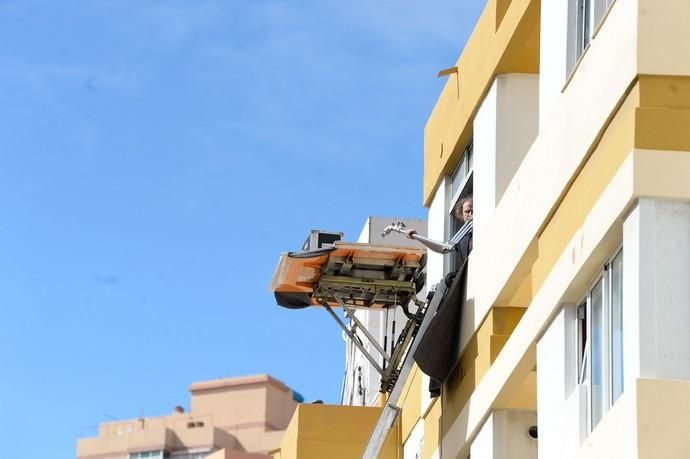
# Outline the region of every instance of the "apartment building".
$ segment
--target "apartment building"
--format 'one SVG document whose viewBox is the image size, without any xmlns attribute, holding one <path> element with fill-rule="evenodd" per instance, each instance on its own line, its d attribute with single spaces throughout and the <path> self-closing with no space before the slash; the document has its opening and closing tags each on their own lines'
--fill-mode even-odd
<svg viewBox="0 0 690 459">
<path fill-rule="evenodd" d="M 489 0 L 456 64 L 442 72 L 448 79 L 425 127 L 423 204 L 428 208 L 428 236 L 445 241 L 458 229 L 451 210 L 463 196 L 474 195 L 474 248 L 469 258 L 461 314 L 457 362 L 437 399 L 428 397 L 428 378 L 417 368 L 403 381 L 402 412 L 384 447 L 387 457 L 444 458 L 690 458 L 690 205 L 690 2 L 685 0 Z M 428 252 L 426 285 L 433 285 L 457 267 L 452 256 Z M 292 421 L 292 438 L 308 439 L 309 425 Z M 338 444 L 320 436 L 321 450 L 340 458 Z M 334 423 L 340 422 L 338 407 L 322 407 Z M 281 457 L 318 457 L 289 454 L 283 448 Z M 351 423 L 364 424 L 348 413 Z"/>
<path fill-rule="evenodd" d="M 196 382 L 189 387 L 191 398 L 189 412 L 178 405 L 171 414 L 155 417 L 142 417 L 134 419 L 101 423 L 96 437 L 78 439 L 76 459 L 257 459 L 269 457 L 267 453 L 277 447 L 294 412 L 302 397 L 280 381 L 268 375 L 263 374 Z"/>
<path fill-rule="evenodd" d="M 687 408 L 690 401 L 690 289 L 687 282 L 690 257 L 690 44 L 686 25 L 690 19 L 690 4 L 684 1 L 608 0 L 498 1 L 489 1 L 437 103 L 425 129 L 424 203 L 429 207 L 429 233 L 441 238 L 452 234 L 450 210 L 460 196 L 473 193 L 475 206 L 474 249 L 469 261 L 466 299 L 463 306 L 459 363 L 444 385 L 436 437 L 429 440 L 424 402 L 409 439 L 423 438 L 423 453 L 445 457 L 499 458 L 518 457 L 688 457 L 690 443 L 683 433 L 690 425 Z M 428 262 L 429 284 L 449 266 L 432 253 Z"/>
</svg>

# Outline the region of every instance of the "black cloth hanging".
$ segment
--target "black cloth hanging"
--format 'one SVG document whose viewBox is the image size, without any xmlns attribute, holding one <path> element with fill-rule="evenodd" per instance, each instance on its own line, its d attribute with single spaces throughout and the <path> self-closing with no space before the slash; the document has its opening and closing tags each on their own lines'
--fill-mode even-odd
<svg viewBox="0 0 690 459">
<path fill-rule="evenodd" d="M 444 298 L 439 305 L 439 307 L 426 332 L 421 338 L 413 357 L 415 361 L 423 372 L 432 378 L 440 382 L 444 382 L 455 366 L 458 359 L 458 351 L 462 304 L 465 294 L 467 267 L 467 258 L 452 280 Z"/>
</svg>

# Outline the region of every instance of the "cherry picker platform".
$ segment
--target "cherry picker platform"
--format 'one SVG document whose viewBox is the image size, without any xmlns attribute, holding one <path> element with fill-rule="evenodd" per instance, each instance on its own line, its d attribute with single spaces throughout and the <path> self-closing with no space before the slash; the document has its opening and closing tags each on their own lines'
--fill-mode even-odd
<svg viewBox="0 0 690 459">
<path fill-rule="evenodd" d="M 302 251 L 282 254 L 269 287 L 279 305 L 289 308 L 321 307 L 329 313 L 353 343 L 381 376 L 380 392 L 389 394 L 362 457 L 366 459 L 376 459 L 401 410 L 398 405 L 404 384 L 411 372 L 415 361 L 424 372 L 440 381 L 444 380 L 456 359 L 453 348 L 457 343 L 459 317 L 452 315 L 457 309 L 445 305 L 461 303 L 466 275 L 466 261 L 455 276 L 449 275 L 429 292 L 424 302 L 417 297 L 425 282 L 426 249 L 343 242 L 332 235 L 341 233 L 327 233 L 328 244 L 306 244 Z M 355 309 L 385 309 L 401 306 L 408 319 L 389 356 L 353 313 Z M 395 232 L 407 234 L 405 226 L 399 222 L 386 227 L 382 236 Z M 366 350 L 359 335 L 360 331 L 381 356 L 377 359 Z M 334 311 L 335 307 L 341 307 L 351 324 L 346 324 Z M 312 231 L 315 240 L 319 240 L 319 232 Z"/>
<path fill-rule="evenodd" d="M 311 307 L 320 307 L 326 310 L 381 376 L 381 392 L 390 392 L 399 376 L 403 359 L 422 322 L 426 308 L 426 302 L 417 298 L 417 294 L 424 286 L 426 249 L 359 243 L 348 243 L 329 237 L 329 243 L 318 244 L 314 249 L 282 253 L 269 287 L 274 294 L 278 305 L 292 309 Z M 353 313 L 355 309 L 382 309 L 397 307 L 401 307 L 408 320 L 389 355 Z M 379 354 L 378 359 L 366 350 L 358 332 L 362 334 Z M 341 308 L 351 324 L 346 324 L 332 308 Z"/>
</svg>

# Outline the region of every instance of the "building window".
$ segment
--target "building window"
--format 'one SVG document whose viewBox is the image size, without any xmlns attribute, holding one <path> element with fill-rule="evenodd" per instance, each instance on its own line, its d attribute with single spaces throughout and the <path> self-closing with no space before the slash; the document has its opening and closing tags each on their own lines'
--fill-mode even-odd
<svg viewBox="0 0 690 459">
<path fill-rule="evenodd" d="M 129 453 L 128 459 L 161 459 L 168 458 L 164 450 L 155 450 L 153 451 L 146 451 L 133 453 Z"/>
<path fill-rule="evenodd" d="M 577 8 L 576 53 L 576 58 L 579 58 L 587 47 L 591 38 L 591 32 L 592 28 L 591 23 L 592 0 L 577 0 Z"/>
<path fill-rule="evenodd" d="M 463 198 L 473 194 L 473 138 L 470 138 L 455 169 L 450 177 L 450 194 L 449 205 L 446 215 L 446 240 L 450 239 L 462 226 L 464 224 L 453 216 L 453 210 L 458 202 Z M 445 255 L 444 270 L 445 274 L 456 271 L 460 268 L 459 263 L 459 258 L 455 252 L 451 252 Z"/>
<path fill-rule="evenodd" d="M 460 198 L 460 194 L 472 171 L 473 167 L 473 139 L 470 138 L 454 171 L 451 176 L 451 196 L 456 201 Z"/>
<path fill-rule="evenodd" d="M 620 396 L 624 389 L 623 380 L 622 275 L 622 262 L 623 252 L 620 248 L 606 264 L 589 289 L 586 297 L 577 309 L 578 359 L 578 384 L 586 386 L 587 402 L 583 414 L 587 416 L 588 431 L 593 430 L 606 412 Z"/>
<path fill-rule="evenodd" d="M 193 452 L 188 451 L 178 452 L 173 453 L 170 457 L 170 459 L 204 459 L 214 451 L 212 450 L 207 450 L 203 451 Z"/>
<path fill-rule="evenodd" d="M 573 47 L 574 54 L 569 63 L 568 74 L 571 71 L 575 64 L 589 44 L 599 24 L 612 4 L 614 0 L 571 0 L 573 15 L 575 19 L 570 35 L 570 39 L 573 43 Z"/>
</svg>

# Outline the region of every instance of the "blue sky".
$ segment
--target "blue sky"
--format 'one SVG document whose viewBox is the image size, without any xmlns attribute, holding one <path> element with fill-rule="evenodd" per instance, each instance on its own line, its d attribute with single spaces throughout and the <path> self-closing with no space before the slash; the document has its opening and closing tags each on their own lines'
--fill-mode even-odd
<svg viewBox="0 0 690 459">
<path fill-rule="evenodd" d="M 454 63 L 485 1 L 481 0 L 415 1 L 127 0 L 0 0 L 0 440 L 5 458 L 72 458 L 77 437 L 95 434 L 95 425 L 108 420 L 169 413 L 176 404 L 189 405 L 188 384 L 197 380 L 269 372 L 310 399 L 339 402 L 344 352 L 340 331 L 323 310 L 286 311 L 276 306 L 266 287 L 281 251 L 297 250 L 311 228 L 343 231 L 354 241 L 368 215 L 426 216 L 421 204 L 423 127 L 444 82 L 434 74 Z"/>
</svg>

